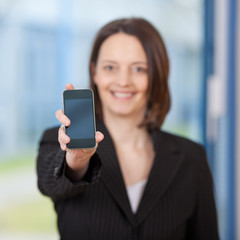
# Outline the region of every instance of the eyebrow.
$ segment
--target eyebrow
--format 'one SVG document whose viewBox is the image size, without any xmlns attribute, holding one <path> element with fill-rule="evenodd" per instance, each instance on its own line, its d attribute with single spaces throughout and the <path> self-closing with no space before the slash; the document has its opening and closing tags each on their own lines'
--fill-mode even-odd
<svg viewBox="0 0 240 240">
<path fill-rule="evenodd" d="M 133 65 L 138 64 L 142 64 L 147 65 L 147 62 L 143 61 L 137 61 L 130 63 Z M 100 62 L 105 63 L 111 63 L 116 64 L 117 62 L 118 61 L 110 60 L 103 60 Z"/>
<path fill-rule="evenodd" d="M 133 62 L 133 64 L 143 64 L 147 65 L 147 62 L 139 61 L 135 61 L 137 62 Z"/>
<path fill-rule="evenodd" d="M 110 60 L 103 60 L 100 62 L 105 63 L 118 63 L 116 61 Z"/>
</svg>

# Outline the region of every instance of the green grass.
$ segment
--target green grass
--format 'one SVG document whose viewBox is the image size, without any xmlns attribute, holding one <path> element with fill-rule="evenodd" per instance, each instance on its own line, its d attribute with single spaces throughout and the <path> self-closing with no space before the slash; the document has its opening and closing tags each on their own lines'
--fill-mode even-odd
<svg viewBox="0 0 240 240">
<path fill-rule="evenodd" d="M 4 159 L 0 159 L 0 176 L 3 174 L 7 174 L 10 172 L 12 172 L 34 167 L 36 162 L 36 158 L 34 153 L 23 153 L 20 155 L 16 156 L 11 156 Z"/>
<path fill-rule="evenodd" d="M 10 203 L 3 209 L 0 208 L 0 232 L 17 233 L 54 233 L 57 231 L 56 224 L 56 218 L 54 210 L 53 205 L 50 199 L 39 194 L 33 193 L 33 195 L 28 198 L 24 200 L 17 199 Z M 36 161 L 35 153 L 26 153 L 17 156 L 13 156 L 0 160 L 0 179 L 2 182 L 7 181 L 19 173 L 22 174 L 28 173 L 32 171 L 35 171 Z"/>
<path fill-rule="evenodd" d="M 30 200 L 27 202 L 16 204 L 0 212 L 0 231 L 15 232 L 19 232 L 23 233 L 24 232 L 29 233 L 34 232 L 51 233 L 56 231 L 56 219 L 52 204 L 47 198 L 42 198 L 37 200 Z"/>
</svg>

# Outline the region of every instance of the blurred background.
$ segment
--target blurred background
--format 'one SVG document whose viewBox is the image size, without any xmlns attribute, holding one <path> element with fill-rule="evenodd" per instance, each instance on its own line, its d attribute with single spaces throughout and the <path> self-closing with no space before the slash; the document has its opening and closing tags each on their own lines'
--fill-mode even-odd
<svg viewBox="0 0 240 240">
<path fill-rule="evenodd" d="M 209 163 L 214 179 L 214 187 L 218 213 L 220 235 L 222 240 L 240 239 L 240 193 L 239 189 L 240 157 L 240 128 L 238 123 L 240 119 L 240 99 L 237 93 L 240 93 L 240 57 L 240 0 L 123 0 L 114 1 L 106 0 L 40 0 L 0 0 L 0 195 L 0 240 L 47 240 L 58 239 L 56 224 L 56 218 L 51 201 L 39 193 L 36 182 L 36 157 L 40 138 L 43 131 L 58 124 L 55 118 L 55 111 L 62 108 L 62 93 L 67 82 L 73 83 L 77 88 L 88 87 L 88 63 L 90 50 L 96 31 L 107 22 L 116 18 L 133 16 L 146 18 L 160 31 L 166 43 L 171 63 L 170 84 L 172 107 L 163 127 L 168 131 L 187 137 L 204 145 L 207 151 Z"/>
</svg>

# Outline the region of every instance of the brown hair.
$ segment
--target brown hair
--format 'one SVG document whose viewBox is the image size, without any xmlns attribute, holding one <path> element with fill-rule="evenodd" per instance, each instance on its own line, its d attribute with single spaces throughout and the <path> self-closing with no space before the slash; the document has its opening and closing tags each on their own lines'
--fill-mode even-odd
<svg viewBox="0 0 240 240">
<path fill-rule="evenodd" d="M 169 66 L 169 62 L 167 52 L 162 38 L 157 30 L 147 21 L 141 18 L 126 18 L 122 19 L 116 20 L 107 24 L 100 29 L 96 37 L 94 42 L 90 59 L 90 64 L 89 68 L 90 72 L 90 86 L 94 92 L 95 100 L 96 116 L 100 121 L 102 118 L 102 107 L 98 92 L 97 87 L 93 80 L 92 65 L 96 65 L 100 48 L 103 42 L 112 35 L 121 32 L 135 36 L 140 41 L 147 56 L 148 70 L 148 77 L 149 81 L 147 93 L 147 109 L 144 120 L 140 126 L 146 126 L 150 130 L 157 128 L 161 126 L 170 108 L 170 97 L 168 84 Z"/>
</svg>

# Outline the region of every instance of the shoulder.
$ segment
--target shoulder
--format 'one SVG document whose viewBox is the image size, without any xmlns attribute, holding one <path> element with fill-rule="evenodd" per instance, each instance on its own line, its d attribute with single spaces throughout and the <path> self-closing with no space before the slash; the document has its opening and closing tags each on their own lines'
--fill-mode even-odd
<svg viewBox="0 0 240 240">
<path fill-rule="evenodd" d="M 205 149 L 202 145 L 187 138 L 170 133 L 160 130 L 156 132 L 158 133 L 157 134 L 161 140 L 161 144 L 158 144 L 159 151 L 163 151 L 162 147 L 166 148 L 168 153 L 169 153 L 169 158 L 167 159 L 178 159 L 179 164 L 184 167 L 185 170 L 190 169 L 195 172 L 198 177 L 200 172 L 203 176 L 209 177 L 211 175 L 207 156 Z"/>
<path fill-rule="evenodd" d="M 182 155 L 184 155 L 186 160 L 190 160 L 192 162 L 202 162 L 203 159 L 207 159 L 205 148 L 199 143 L 193 141 L 187 138 L 161 130 L 156 130 L 155 132 L 154 143 L 156 147 L 161 148 L 161 146 L 167 149 L 172 152 L 178 153 Z"/>
<path fill-rule="evenodd" d="M 188 138 L 171 133 L 161 130 L 160 129 L 159 134 L 161 134 L 165 140 L 171 142 L 174 146 L 180 150 L 182 150 L 186 152 L 196 151 L 203 150 L 204 152 L 204 148 L 203 145 L 192 140 Z"/>
</svg>

